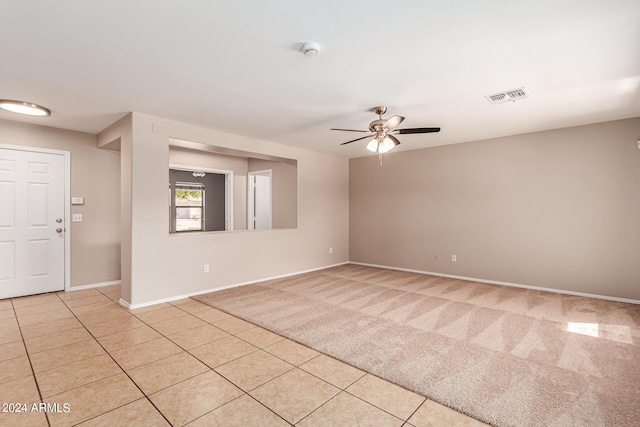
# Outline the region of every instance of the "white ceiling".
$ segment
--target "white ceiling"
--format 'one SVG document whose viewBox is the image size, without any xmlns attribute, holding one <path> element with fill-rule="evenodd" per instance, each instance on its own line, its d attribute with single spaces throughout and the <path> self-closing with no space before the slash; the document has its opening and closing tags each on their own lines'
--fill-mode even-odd
<svg viewBox="0 0 640 427">
<path fill-rule="evenodd" d="M 339 143 L 360 135 L 328 130 L 333 127 L 363 129 L 376 117 L 371 110 L 375 105 L 388 105 L 388 117 L 397 114 L 407 117 L 401 127 L 441 126 L 440 134 L 400 135 L 401 149 L 411 149 L 640 116 L 640 0 L 385 1 L 381 0 L 190 0 L 81 0 L 41 1 L 3 0 L 0 15 L 0 98 L 25 100 L 46 106 L 54 112 L 50 118 L 26 118 L 0 111 L 0 117 L 95 134 L 131 110 L 252 137 L 352 157 L 365 155 L 366 140 L 340 147 Z M 493 106 L 484 97 L 488 95 L 526 85 L 532 98 Z M 317 57 L 305 57 L 299 50 L 305 41 L 316 41 L 322 49 Z"/>
</svg>

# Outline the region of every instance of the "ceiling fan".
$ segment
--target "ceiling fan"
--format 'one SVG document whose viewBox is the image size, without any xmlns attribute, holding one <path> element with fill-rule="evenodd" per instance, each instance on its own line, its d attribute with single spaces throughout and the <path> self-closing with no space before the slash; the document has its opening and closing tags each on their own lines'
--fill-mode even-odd
<svg viewBox="0 0 640 427">
<path fill-rule="evenodd" d="M 345 145 L 354 142 L 366 139 L 371 139 L 366 147 L 370 152 L 386 153 L 401 143 L 394 135 L 401 134 L 410 134 L 429 133 L 440 132 L 440 127 L 411 128 L 395 129 L 406 118 L 396 115 L 386 120 L 381 117 L 386 113 L 388 107 L 382 106 L 377 106 L 372 110 L 379 115 L 379 119 L 372 121 L 369 125 L 369 130 L 338 129 L 332 128 L 331 130 L 368 133 L 367 135 L 356 139 L 345 142 L 339 145 Z"/>
</svg>

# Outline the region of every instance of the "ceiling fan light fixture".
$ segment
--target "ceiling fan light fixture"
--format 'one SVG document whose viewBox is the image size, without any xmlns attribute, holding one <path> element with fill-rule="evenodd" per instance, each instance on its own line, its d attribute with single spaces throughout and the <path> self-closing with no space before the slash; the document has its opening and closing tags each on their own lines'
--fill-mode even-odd
<svg viewBox="0 0 640 427">
<path fill-rule="evenodd" d="M 366 147 L 367 149 L 368 150 L 374 153 L 378 151 L 378 147 L 379 145 L 378 140 L 379 139 L 375 138 L 368 143 Z"/>
<path fill-rule="evenodd" d="M 386 153 L 392 150 L 397 145 L 390 138 L 386 137 L 384 139 L 379 145 L 378 149 L 379 153 Z"/>
<path fill-rule="evenodd" d="M 52 112 L 48 109 L 39 105 L 27 102 L 14 100 L 0 99 L 0 108 L 11 112 L 25 115 L 34 116 L 50 116 Z"/>
</svg>

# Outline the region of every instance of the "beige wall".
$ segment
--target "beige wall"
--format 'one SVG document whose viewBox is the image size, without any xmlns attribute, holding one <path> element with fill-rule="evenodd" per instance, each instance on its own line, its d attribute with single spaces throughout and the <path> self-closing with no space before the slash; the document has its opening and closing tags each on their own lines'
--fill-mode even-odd
<svg viewBox="0 0 640 427">
<path fill-rule="evenodd" d="M 122 260 L 131 267 L 130 303 L 135 305 L 177 296 L 344 262 L 348 260 L 348 159 L 322 154 L 273 143 L 251 139 L 141 114 L 132 113 L 131 173 L 131 258 Z M 167 192 L 169 153 L 169 138 L 176 138 L 293 159 L 298 161 L 298 229 L 241 231 L 221 233 L 196 233 L 172 235 L 168 234 Z M 210 273 L 203 273 L 203 264 L 210 264 Z M 333 254 L 329 254 L 329 247 L 333 247 Z"/>
<path fill-rule="evenodd" d="M 640 300 L 640 151 L 636 143 L 640 136 L 640 118 L 631 119 L 406 152 L 388 153 L 381 167 L 376 155 L 350 160 L 350 259 L 354 261 L 504 282 Z M 451 262 L 451 254 L 457 255 L 457 262 Z M 440 261 L 434 261 L 434 254 L 440 255 Z"/>
<path fill-rule="evenodd" d="M 0 120 L 0 143 L 68 151 L 71 152 L 71 196 L 84 196 L 85 205 L 71 205 L 71 214 L 78 213 L 83 214 L 83 222 L 67 224 L 67 229 L 70 229 L 71 265 L 71 286 L 89 285 L 120 280 L 120 156 L 118 152 L 96 149 L 96 139 L 94 135 L 8 121 Z"/>
</svg>

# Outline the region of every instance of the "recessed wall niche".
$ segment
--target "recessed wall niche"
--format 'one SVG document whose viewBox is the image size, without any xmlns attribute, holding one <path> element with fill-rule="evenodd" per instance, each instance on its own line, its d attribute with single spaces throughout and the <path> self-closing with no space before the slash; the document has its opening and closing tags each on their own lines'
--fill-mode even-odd
<svg viewBox="0 0 640 427">
<path fill-rule="evenodd" d="M 226 231 L 297 228 L 297 160 L 266 155 L 171 138 L 169 144 L 169 203 L 170 233 L 179 234 L 206 231 Z"/>
</svg>

